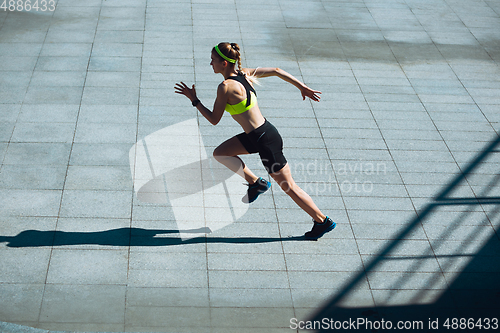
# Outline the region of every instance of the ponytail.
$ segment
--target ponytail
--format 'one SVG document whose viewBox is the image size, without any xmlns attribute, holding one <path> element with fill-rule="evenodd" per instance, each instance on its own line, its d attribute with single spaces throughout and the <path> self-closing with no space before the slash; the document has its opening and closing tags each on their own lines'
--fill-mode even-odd
<svg viewBox="0 0 500 333">
<path fill-rule="evenodd" d="M 241 59 L 240 48 L 237 43 L 232 43 L 222 42 L 217 45 L 214 49 L 218 55 L 221 60 L 229 61 L 231 63 L 237 63 L 238 69 L 237 71 L 239 75 L 245 76 L 247 79 L 253 83 L 258 83 L 257 79 L 255 75 L 245 75 L 242 70 L 242 64 Z"/>
</svg>

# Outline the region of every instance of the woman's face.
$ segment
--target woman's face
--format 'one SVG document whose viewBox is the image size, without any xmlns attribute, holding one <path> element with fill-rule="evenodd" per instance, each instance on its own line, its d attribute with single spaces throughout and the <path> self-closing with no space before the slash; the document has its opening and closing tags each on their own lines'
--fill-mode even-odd
<svg viewBox="0 0 500 333">
<path fill-rule="evenodd" d="M 224 62 L 223 60 L 221 61 L 219 56 L 213 53 L 212 51 L 211 57 L 211 61 L 210 65 L 213 67 L 214 73 L 222 73 L 222 72 L 224 68 Z"/>
</svg>

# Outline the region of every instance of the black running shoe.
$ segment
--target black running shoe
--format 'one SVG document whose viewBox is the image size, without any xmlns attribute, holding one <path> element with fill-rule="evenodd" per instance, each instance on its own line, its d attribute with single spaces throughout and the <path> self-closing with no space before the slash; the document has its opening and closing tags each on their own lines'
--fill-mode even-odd
<svg viewBox="0 0 500 333">
<path fill-rule="evenodd" d="M 323 222 L 324 223 L 319 223 L 313 220 L 314 224 L 312 229 L 311 230 L 311 231 L 305 233 L 305 238 L 308 239 L 312 240 L 316 240 L 321 237 L 326 233 L 332 230 L 336 227 L 336 223 L 330 218 L 327 216 Z"/>
<path fill-rule="evenodd" d="M 257 199 L 259 195 L 265 192 L 270 188 L 271 184 L 271 183 L 264 179 L 260 177 L 259 178 L 254 184 L 248 185 L 247 195 L 241 200 L 246 203 L 251 203 Z"/>
</svg>

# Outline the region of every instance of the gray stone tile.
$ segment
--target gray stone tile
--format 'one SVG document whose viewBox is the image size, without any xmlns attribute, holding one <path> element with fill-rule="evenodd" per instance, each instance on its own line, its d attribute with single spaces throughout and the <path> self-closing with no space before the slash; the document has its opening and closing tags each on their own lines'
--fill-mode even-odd
<svg viewBox="0 0 500 333">
<path fill-rule="evenodd" d="M 351 223 L 368 224 L 374 223 L 375 224 L 387 224 L 391 225 L 396 224 L 402 224 L 417 218 L 415 211 L 382 211 L 360 210 L 349 210 L 349 218 Z"/>
<path fill-rule="evenodd" d="M 441 272 L 441 267 L 438 263 L 437 257 L 429 256 L 422 258 L 417 256 L 411 257 L 385 256 L 387 257 L 371 256 L 362 256 L 363 261 L 366 266 L 372 263 L 376 262 L 376 266 L 371 269 L 371 272 L 426 272 L 430 273 Z"/>
<path fill-rule="evenodd" d="M 33 76 L 30 83 L 30 86 L 40 86 L 73 87 L 83 87 L 85 80 L 85 71 L 80 71 L 34 71 Z"/>
<path fill-rule="evenodd" d="M 38 57 L 43 44 L 39 43 L 16 43 L 14 42 L 10 43 L 6 43 L 2 42 L 0 45 L 1 49 L 0 56 L 27 56 L 34 57 Z"/>
<path fill-rule="evenodd" d="M 142 56 L 143 45 L 139 43 L 118 43 L 115 42 L 111 43 L 94 43 L 92 50 L 92 56 L 99 57 L 138 57 Z"/>
<path fill-rule="evenodd" d="M 416 273 L 404 272 L 376 272 L 368 275 L 368 279 L 370 283 L 371 288 L 375 290 L 385 289 L 394 290 L 405 290 L 410 289 L 410 290 L 433 289 L 447 289 L 447 283 L 441 272 L 431 273 L 420 272 Z"/>
<path fill-rule="evenodd" d="M 407 231 L 408 226 L 404 224 L 400 224 L 390 225 L 388 223 L 384 224 L 376 224 L 371 222 L 369 223 L 351 223 L 356 239 L 369 239 L 384 240 L 407 239 L 427 240 L 427 236 L 421 226 L 416 226 L 408 233 L 401 235 L 402 233 Z"/>
<path fill-rule="evenodd" d="M 0 279 L 3 284 L 23 284 L 27 283 L 32 284 L 44 284 L 45 279 L 47 272 L 50 255 L 50 249 L 48 248 L 43 249 L 23 248 L 11 248 L 7 249 L 0 249 L 2 266 L 4 268 L 0 274 Z"/>
<path fill-rule="evenodd" d="M 1 197 L 0 212 L 5 216 L 57 216 L 59 210 L 61 195 L 61 190 L 38 190 L 16 189 L 0 189 L 0 199 Z"/>
<path fill-rule="evenodd" d="M 4 284 L 0 285 L 0 290 L 2 297 L 0 301 L 1 306 L 0 315 L 4 318 L 8 319 L 11 322 L 37 322 L 43 293 L 44 285 L 31 282 L 30 284 Z"/>
<path fill-rule="evenodd" d="M 50 166 L 4 165 L 0 172 L 0 186 L 5 189 L 28 189 L 63 190 L 67 167 L 62 165 L 60 166 Z"/>
<path fill-rule="evenodd" d="M 458 174 L 460 171 L 457 164 L 453 162 L 449 161 L 440 161 L 440 164 L 429 161 L 425 161 L 428 159 L 424 157 L 424 160 L 418 160 L 423 158 L 422 157 L 413 159 L 413 161 L 410 159 L 406 160 L 402 156 L 400 160 L 394 160 L 400 172 L 413 172 L 436 173 L 443 173 L 442 177 L 449 177 L 450 174 Z M 468 159 L 472 158 L 471 154 L 468 154 Z M 413 154 L 413 156 L 418 156 L 418 154 Z M 411 154 L 413 152 L 406 152 Z M 445 158 L 441 158 L 444 160 Z"/>
<path fill-rule="evenodd" d="M 276 288 L 289 288 L 288 277 L 286 271 L 238 271 L 230 270 L 226 271 L 222 270 L 209 270 L 208 272 L 210 288 L 244 289 L 251 288 L 249 289 Z"/>
<path fill-rule="evenodd" d="M 39 57 L 36 66 L 35 70 L 38 71 L 86 71 L 88 67 L 89 63 L 89 56 L 57 56 L 59 57 L 51 56 L 46 56 L 44 57 Z"/>
<path fill-rule="evenodd" d="M 87 105 L 137 105 L 139 98 L 139 88 L 128 88 L 94 87 L 90 87 L 86 86 L 83 91 L 83 95 L 81 98 L 81 103 Z"/>
<path fill-rule="evenodd" d="M 434 171 L 437 171 L 437 168 L 442 165 L 446 165 L 446 163 L 451 163 L 454 161 L 449 151 L 412 151 L 392 150 L 391 153 L 393 156 L 396 163 L 399 167 L 399 162 L 405 163 L 403 162 L 412 160 L 415 165 L 417 161 L 419 164 L 426 165 L 422 162 L 441 162 L 438 164 L 434 163 L 435 167 Z"/>
<path fill-rule="evenodd" d="M 83 123 L 128 123 L 137 124 L 137 105 L 105 105 L 99 104 L 97 105 L 82 105 L 80 109 L 78 120 Z"/>
<path fill-rule="evenodd" d="M 58 104 L 24 104 L 19 115 L 18 122 L 37 123 L 70 123 L 75 124 L 77 119 L 80 106 L 77 104 L 70 105 Z"/>
<path fill-rule="evenodd" d="M 85 30 L 75 29 L 68 29 L 64 26 L 53 25 L 49 29 L 46 35 L 45 42 L 48 43 L 62 43 L 66 42 L 73 43 L 93 43 L 95 34 L 95 29 L 90 28 Z M 62 2 L 58 2 L 58 5 L 63 6 Z M 73 6 L 72 4 L 68 6 Z"/>
<path fill-rule="evenodd" d="M 0 141 L 6 143 L 11 141 L 12 136 L 15 129 L 15 123 L 11 122 L 7 122 L 0 124 L 0 128 L 2 132 L 0 135 Z"/>
<path fill-rule="evenodd" d="M 83 122 L 78 124 L 75 136 L 75 143 L 98 144 L 114 143 L 119 144 L 130 143 L 132 146 L 136 141 L 136 124 L 113 124 L 91 123 L 85 123 Z"/>
<path fill-rule="evenodd" d="M 125 191 L 130 189 L 132 185 L 132 182 L 130 174 L 130 168 L 126 167 L 110 166 L 69 166 L 65 183 L 65 189 L 74 190 L 106 190 Z"/>
<path fill-rule="evenodd" d="M 372 290 L 373 295 L 375 302 L 376 306 L 396 306 L 401 304 L 405 304 L 411 300 L 415 299 L 416 293 L 414 290 Z M 429 304 L 433 303 L 438 299 L 442 300 L 443 290 L 438 289 L 436 290 L 426 290 L 418 294 L 418 300 L 420 304 Z"/>
<path fill-rule="evenodd" d="M 71 145 L 66 143 L 10 143 L 7 149 L 3 164 L 14 165 L 67 165 L 71 149 Z"/>
<path fill-rule="evenodd" d="M 263 327 L 262 328 L 258 327 L 242 327 L 236 326 L 238 327 L 214 327 L 212 328 L 212 332 L 228 333 L 233 332 L 237 330 L 242 333 L 278 333 L 283 331 L 283 328 Z M 200 331 L 203 332 L 205 331 Z"/>
<path fill-rule="evenodd" d="M 118 324 L 123 325 L 124 321 L 125 305 L 124 300 L 126 292 L 126 287 L 118 285 L 76 285 L 48 284 L 46 287 L 42 304 L 40 318 L 40 322 L 71 323 L 85 323 Z"/>
<path fill-rule="evenodd" d="M 134 31 L 122 31 L 102 30 L 98 30 L 95 35 L 95 42 L 98 43 L 142 43 L 144 39 L 145 32 L 140 30 Z"/>
<path fill-rule="evenodd" d="M 118 143 L 74 143 L 72 148 L 71 155 L 70 165 L 105 166 L 118 166 L 129 167 L 129 152 L 131 145 L 127 143 L 122 144 Z"/>
<path fill-rule="evenodd" d="M 345 197 L 345 203 L 349 209 L 358 210 L 356 209 L 366 210 L 364 209 L 381 210 L 393 210 L 410 211 L 414 209 L 412 203 L 408 197 L 400 197 L 402 198 L 390 197 L 381 198 L 377 197 Z"/>
<path fill-rule="evenodd" d="M 441 134 L 433 130 L 424 130 L 392 129 L 381 129 L 382 135 L 386 140 L 398 140 L 402 141 L 411 140 L 425 140 L 438 141 L 442 140 Z"/>
<path fill-rule="evenodd" d="M 208 253 L 208 270 L 225 270 L 248 271 L 256 270 L 265 271 L 277 271 L 286 270 L 283 255 L 270 253 L 264 254 L 251 254 L 229 253 Z"/>
<path fill-rule="evenodd" d="M 406 185 L 409 195 L 414 198 L 423 198 L 421 197 L 429 198 L 433 198 L 446 188 L 442 185 Z M 452 197 L 457 197 L 474 198 L 474 193 L 469 185 L 462 186 L 457 186 L 452 193 Z"/>
<path fill-rule="evenodd" d="M 184 270 L 170 269 L 168 270 L 130 270 L 128 281 L 130 287 L 151 287 L 160 288 L 158 287 L 167 288 L 208 288 L 207 271 L 199 269 L 195 270 Z"/>
<path fill-rule="evenodd" d="M 169 327 L 169 329 L 175 328 L 177 332 L 177 328 L 191 329 L 192 327 L 196 328 L 202 326 L 206 326 L 209 321 L 210 323 L 210 309 L 207 307 L 152 307 L 148 306 L 138 307 L 135 306 L 127 308 L 125 316 L 126 318 L 125 322 L 131 330 L 135 331 L 134 327 Z"/>
<path fill-rule="evenodd" d="M 211 306 L 216 308 L 225 307 L 239 307 L 254 308 L 258 307 L 263 308 L 292 308 L 292 301 L 290 291 L 286 289 L 239 289 L 217 288 L 210 288 L 210 302 Z"/>
<path fill-rule="evenodd" d="M 131 202 L 132 196 L 130 191 L 114 191 L 92 190 L 65 190 L 63 196 L 61 207 L 60 216 L 65 217 L 85 217 L 108 218 L 130 218 L 131 212 Z"/>
<path fill-rule="evenodd" d="M 38 323 L 39 326 L 49 330 L 58 332 L 64 329 L 68 329 L 72 331 L 89 332 L 94 332 L 100 329 L 110 332 L 113 331 L 123 331 L 124 327 L 123 323 L 110 324 L 104 323 L 99 323 L 99 324 L 87 322 L 83 323 L 76 323 L 46 322 Z"/>
<path fill-rule="evenodd" d="M 89 71 L 87 75 L 85 83 L 86 87 L 138 87 L 140 74 L 136 72 L 119 72 L 105 71 L 107 72 Z"/>
<path fill-rule="evenodd" d="M 286 326 L 289 322 L 290 318 L 293 318 L 293 308 L 237 308 L 228 307 L 224 308 L 211 308 L 211 318 L 212 322 L 217 323 L 214 327 L 235 327 L 280 328 Z"/>
<path fill-rule="evenodd" d="M 5 156 L 6 150 L 7 152 L 8 143 L 6 142 L 1 143 L 0 141 L 0 160 L 2 160 L 2 162 Z"/>
<path fill-rule="evenodd" d="M 246 221 L 242 223 L 233 223 L 223 229 L 215 231 L 208 235 L 207 242 L 207 252 L 212 253 L 282 253 L 282 245 L 277 224 L 273 223 L 263 223 Z"/>
<path fill-rule="evenodd" d="M 67 57 L 71 56 L 76 57 L 84 57 L 82 56 L 90 57 L 90 53 L 92 48 L 92 44 L 88 43 L 71 43 L 65 42 L 63 43 L 44 43 L 39 56 L 44 57 Z"/>
<path fill-rule="evenodd" d="M 425 240 L 413 240 L 415 239 L 401 241 L 385 240 L 369 240 L 359 239 L 357 241 L 359 248 L 360 254 L 364 255 L 377 254 L 381 251 L 386 249 L 389 246 L 394 246 L 388 255 L 395 256 L 404 256 L 413 255 L 416 253 L 423 255 L 430 255 L 432 251 L 429 241 Z"/>
<path fill-rule="evenodd" d="M 295 271 L 289 272 L 290 286 L 291 290 L 300 289 L 310 290 L 311 289 L 325 289 L 331 291 L 332 294 L 340 290 L 345 286 L 346 282 L 351 280 L 361 272 L 355 269 L 361 267 L 353 267 L 350 271 L 342 272 L 328 271 L 330 272 L 306 271 Z M 366 278 L 362 278 L 358 285 L 356 287 L 365 289 L 368 289 L 368 283 Z"/>
<path fill-rule="evenodd" d="M 16 125 L 10 141 L 15 142 L 49 143 L 71 143 L 73 140 L 75 129 L 75 123 L 51 123 L 47 122 L 39 123 L 21 123 L 21 122 Z"/>
<path fill-rule="evenodd" d="M 0 56 L 0 72 L 7 71 L 32 71 L 37 63 L 37 56 L 28 57 L 30 56 Z"/>
<path fill-rule="evenodd" d="M 351 271 L 361 266 L 361 259 L 358 254 L 354 255 L 316 254 L 285 254 L 287 267 L 289 271 L 311 271 L 315 272 L 322 271 L 333 271 L 338 272 L 347 271 Z"/>
<path fill-rule="evenodd" d="M 330 289 L 314 289 L 296 288 L 291 290 L 293 299 L 294 307 L 297 308 L 312 308 L 311 309 L 319 308 L 336 294 L 336 292 Z M 366 287 L 359 287 L 345 295 L 338 304 L 347 307 L 370 307 L 374 306 L 372 292 L 373 291 Z"/>
<path fill-rule="evenodd" d="M 136 72 L 140 70 L 141 66 L 141 57 L 98 57 L 92 56 L 88 65 L 88 69 L 91 71 L 106 71 L 117 72 L 115 71 L 124 72 Z"/>
<path fill-rule="evenodd" d="M 10 86 L 9 88 L 8 84 L 4 89 L 4 86 L 1 92 L 0 91 L 0 96 L 5 103 L 16 104 L 20 104 L 24 100 L 26 93 L 26 87 Z"/>
<path fill-rule="evenodd" d="M 105 17 L 101 16 L 99 20 L 98 28 L 97 26 L 98 31 L 103 30 L 127 30 L 129 31 L 144 30 L 145 22 L 144 18 L 125 18 Z"/>
<path fill-rule="evenodd" d="M 24 101 L 24 103 L 29 104 L 80 104 L 82 97 L 82 87 L 62 87 L 40 86 L 30 86 L 26 94 Z"/>
<path fill-rule="evenodd" d="M 127 307 L 190 307 L 194 304 L 200 307 L 209 307 L 209 292 L 208 288 L 152 288 L 132 287 L 127 289 Z"/>
<path fill-rule="evenodd" d="M 13 97 L 9 95 L 16 94 L 19 96 L 23 93 L 25 93 L 25 88 L 27 88 L 30 82 L 32 74 L 32 71 L 13 71 L 3 71 L 0 77 L 0 82 L 5 90 L 7 92 L 2 91 L 2 94 L 6 96 L 1 100 L 5 103 L 8 103 L 8 98 L 12 100 L 18 99 L 21 97 Z M 11 89 L 7 89 L 7 87 L 12 87 Z M 23 97 L 24 95 L 20 96 Z"/>
<path fill-rule="evenodd" d="M 206 253 L 173 253 L 169 255 L 165 253 L 156 253 L 135 251 L 130 253 L 130 262 L 129 260 L 130 269 L 137 270 L 194 270 L 198 269 L 202 270 L 206 270 L 207 264 Z"/>
<path fill-rule="evenodd" d="M 47 283 L 52 284 L 108 285 L 120 285 L 126 283 L 128 266 L 127 264 L 128 254 L 128 250 L 80 250 L 54 249 L 51 256 L 50 264 L 47 276 Z"/>
<path fill-rule="evenodd" d="M 423 111 L 413 111 L 409 112 L 405 111 L 392 111 L 372 110 L 373 116 L 376 120 L 395 120 L 418 121 L 428 121 L 429 117 L 428 113 Z"/>
</svg>

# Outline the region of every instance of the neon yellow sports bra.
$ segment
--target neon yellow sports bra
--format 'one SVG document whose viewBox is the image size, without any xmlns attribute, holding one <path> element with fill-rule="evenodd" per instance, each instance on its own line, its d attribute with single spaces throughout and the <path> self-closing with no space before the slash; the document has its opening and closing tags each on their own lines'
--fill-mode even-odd
<svg viewBox="0 0 500 333">
<path fill-rule="evenodd" d="M 251 99 L 250 97 L 251 103 L 247 105 L 247 100 L 248 98 L 235 105 L 227 104 L 226 105 L 225 109 L 229 114 L 234 115 L 240 114 L 245 112 L 252 108 L 256 103 L 256 97 L 254 93 L 250 92 Z"/>
<path fill-rule="evenodd" d="M 252 108 L 257 102 L 256 93 L 253 87 L 251 86 L 243 75 L 239 75 L 237 76 L 231 76 L 227 79 L 232 79 L 237 81 L 241 83 L 245 88 L 247 94 L 247 98 L 235 105 L 227 104 L 226 105 L 225 109 L 229 114 L 234 115 L 240 114 L 245 112 Z"/>
</svg>

